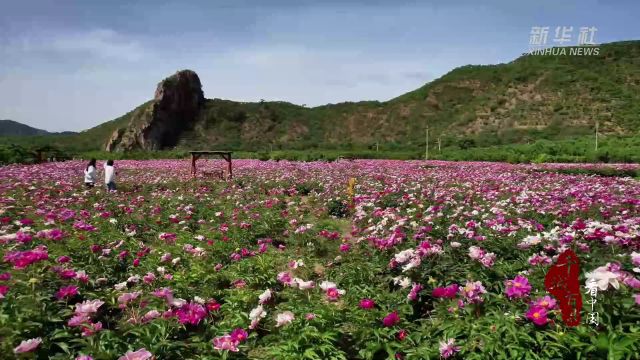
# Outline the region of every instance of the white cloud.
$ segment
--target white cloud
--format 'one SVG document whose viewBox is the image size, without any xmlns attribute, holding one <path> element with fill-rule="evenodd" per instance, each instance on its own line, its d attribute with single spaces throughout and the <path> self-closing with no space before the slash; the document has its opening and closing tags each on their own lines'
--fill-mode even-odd
<svg viewBox="0 0 640 360">
<path fill-rule="evenodd" d="M 136 62 L 142 60 L 147 52 L 139 42 L 131 39 L 126 36 L 111 29 L 91 29 L 93 30 L 70 32 L 40 33 L 30 33 L 14 39 L 2 47 L 2 53 L 10 55 L 48 53 L 56 55 L 67 56 L 89 57 L 93 60 L 97 59 L 106 60 L 119 60 L 131 62 Z"/>
</svg>

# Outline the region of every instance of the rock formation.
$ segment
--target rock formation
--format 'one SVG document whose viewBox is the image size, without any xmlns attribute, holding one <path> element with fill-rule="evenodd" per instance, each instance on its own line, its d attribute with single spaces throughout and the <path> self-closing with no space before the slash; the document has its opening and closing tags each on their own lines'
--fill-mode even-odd
<svg viewBox="0 0 640 360">
<path fill-rule="evenodd" d="M 115 130 L 106 144 L 106 151 L 155 150 L 175 146 L 181 132 L 192 124 L 196 118 L 205 101 L 201 83 L 197 74 L 190 70 L 182 70 L 160 82 L 157 87 L 154 99 L 150 104 L 137 110 L 133 115 L 127 127 Z"/>
</svg>

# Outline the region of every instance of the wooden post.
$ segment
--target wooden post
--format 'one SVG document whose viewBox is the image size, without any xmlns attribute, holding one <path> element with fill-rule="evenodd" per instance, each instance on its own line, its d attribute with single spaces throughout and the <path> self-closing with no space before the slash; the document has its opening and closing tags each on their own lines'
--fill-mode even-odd
<svg viewBox="0 0 640 360">
<path fill-rule="evenodd" d="M 191 155 L 191 172 L 192 176 L 196 177 L 196 165 L 197 155 L 193 153 Z"/>
<path fill-rule="evenodd" d="M 229 173 L 229 179 L 230 181 L 232 177 L 233 179 L 233 167 L 231 165 L 231 153 L 229 153 L 226 155 L 230 158 L 227 159 L 227 165 Z"/>
</svg>

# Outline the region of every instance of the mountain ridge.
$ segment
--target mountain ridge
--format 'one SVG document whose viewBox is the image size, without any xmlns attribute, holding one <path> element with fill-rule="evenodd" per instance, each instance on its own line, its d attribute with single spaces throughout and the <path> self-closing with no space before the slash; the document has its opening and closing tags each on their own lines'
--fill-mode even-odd
<svg viewBox="0 0 640 360">
<path fill-rule="evenodd" d="M 469 140 L 480 146 L 523 143 L 538 139 L 561 140 L 593 133 L 597 121 L 601 133 L 622 136 L 638 134 L 640 127 L 640 41 L 634 40 L 599 45 L 600 51 L 598 56 L 521 56 L 508 63 L 489 65 L 469 65 L 457 68 L 419 88 L 386 101 L 363 101 L 321 105 L 311 108 L 280 101 L 270 102 L 239 102 L 216 98 L 203 100 L 199 105 L 197 113 L 188 119 L 167 117 L 168 121 L 177 121 L 184 125 L 175 131 L 176 136 L 166 143 L 161 142 L 147 148 L 143 145 L 146 141 L 130 140 L 144 135 L 139 124 L 153 124 L 153 109 L 159 109 L 157 96 L 120 117 L 79 133 L 67 139 L 52 137 L 54 144 L 93 150 L 104 149 L 117 134 L 130 134 L 127 146 L 110 146 L 109 151 L 209 148 L 224 148 L 234 150 L 337 148 L 371 147 L 375 144 L 383 144 L 388 148 L 416 149 L 425 145 L 425 128 L 429 126 L 433 147 L 437 142 L 445 146 Z M 159 83 L 170 81 L 171 76 Z"/>
<path fill-rule="evenodd" d="M 34 127 L 12 120 L 8 119 L 0 120 L 0 136 L 29 136 L 52 135 L 71 135 L 76 133 L 72 131 L 52 132 Z"/>
</svg>

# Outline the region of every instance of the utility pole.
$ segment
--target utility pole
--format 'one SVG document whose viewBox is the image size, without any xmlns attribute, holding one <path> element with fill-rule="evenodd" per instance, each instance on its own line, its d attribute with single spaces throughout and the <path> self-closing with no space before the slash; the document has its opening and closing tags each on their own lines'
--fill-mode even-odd
<svg viewBox="0 0 640 360">
<path fill-rule="evenodd" d="M 599 120 L 596 120 L 595 133 L 595 150 L 597 153 L 598 149 L 598 136 L 599 124 Z"/>
<path fill-rule="evenodd" d="M 377 140 L 376 145 L 376 152 L 378 152 L 379 147 L 379 143 Z"/>
<path fill-rule="evenodd" d="M 438 153 L 441 153 L 441 138 L 439 137 L 437 138 L 438 144 Z"/>
<path fill-rule="evenodd" d="M 427 125 L 426 130 L 426 139 L 425 156 L 425 160 L 428 160 L 429 158 L 429 152 L 428 154 L 429 146 L 429 129 Z"/>
</svg>

